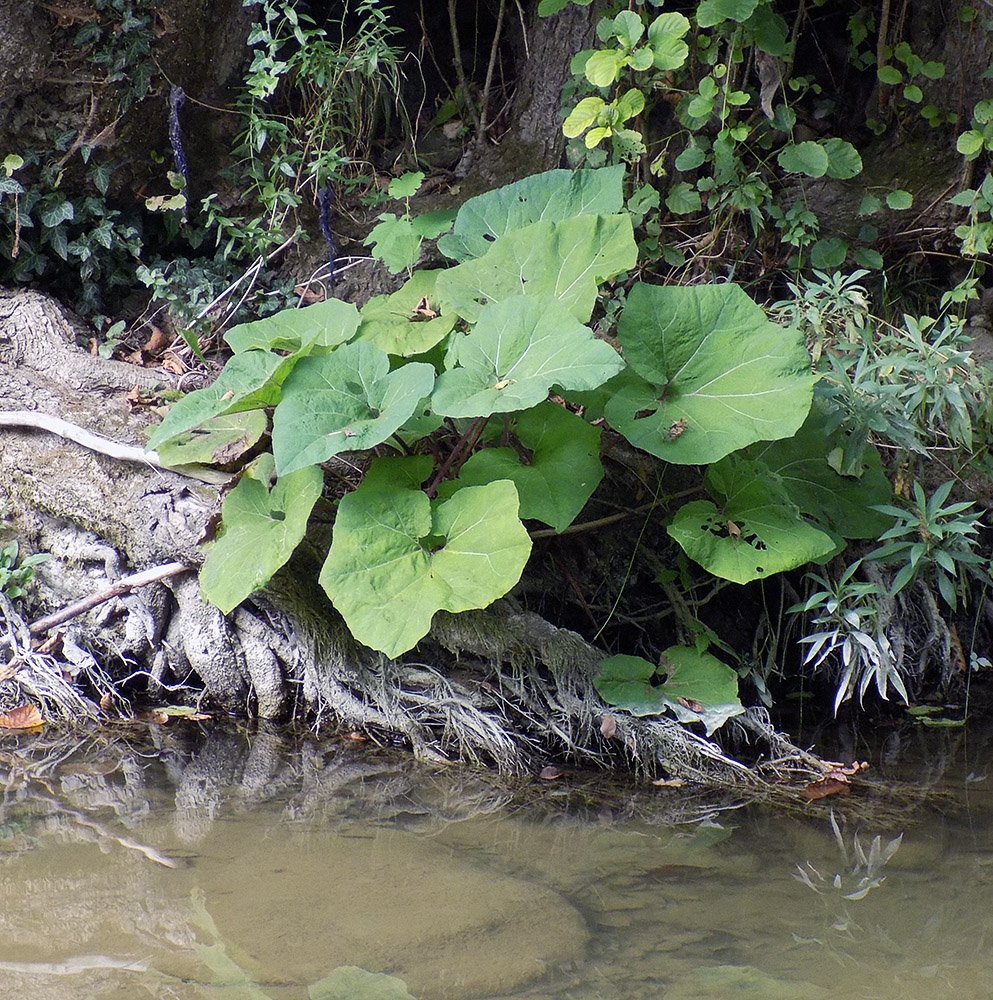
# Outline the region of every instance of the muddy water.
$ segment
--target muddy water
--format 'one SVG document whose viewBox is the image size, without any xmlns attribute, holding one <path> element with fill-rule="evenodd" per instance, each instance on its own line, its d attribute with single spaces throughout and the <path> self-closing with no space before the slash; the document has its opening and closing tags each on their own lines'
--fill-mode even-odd
<svg viewBox="0 0 993 1000">
<path fill-rule="evenodd" d="M 75 750 L 29 738 L 0 740 L 0 997 L 37 1000 L 207 1000 L 310 1000 L 524 998 L 723 998 L 877 1000 L 988 1000 L 993 994 L 993 794 L 982 750 L 945 734 L 897 762 L 874 759 L 873 776 L 853 797 L 786 812 L 677 789 L 623 787 L 577 776 L 510 786 L 480 773 L 423 768 L 398 755 L 342 744 L 286 744 L 277 737 L 214 733 L 206 738 L 177 732 L 148 743 L 95 742 Z"/>
</svg>

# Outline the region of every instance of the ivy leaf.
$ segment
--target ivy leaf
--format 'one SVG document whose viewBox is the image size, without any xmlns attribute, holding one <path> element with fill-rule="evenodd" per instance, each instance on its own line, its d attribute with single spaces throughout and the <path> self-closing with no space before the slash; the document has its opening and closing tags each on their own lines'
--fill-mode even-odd
<svg viewBox="0 0 993 1000">
<path fill-rule="evenodd" d="M 438 277 L 437 288 L 440 298 L 468 321 L 475 323 L 485 302 L 498 302 L 520 294 L 557 297 L 581 323 L 590 318 L 600 282 L 634 266 L 638 258 L 630 215 L 619 215 L 584 215 L 558 222 L 542 221 L 500 237 L 484 257 L 468 261 L 446 271 Z"/>
<path fill-rule="evenodd" d="M 739 23 L 745 21 L 753 12 L 758 4 L 758 0 L 701 0 L 697 9 L 697 22 L 699 27 L 711 27 L 727 20 L 732 20 Z"/>
<path fill-rule="evenodd" d="M 192 463 L 213 464 L 226 464 L 232 462 L 255 444 L 266 430 L 268 421 L 264 412 L 260 410 L 252 410 L 217 416 L 165 442 L 158 450 L 159 459 L 166 465 L 175 466 Z"/>
<path fill-rule="evenodd" d="M 424 269 L 415 272 L 401 288 L 393 294 L 373 297 L 362 307 L 356 340 L 368 341 L 388 354 L 402 357 L 423 354 L 440 342 L 453 328 L 457 320 L 456 314 L 437 315 L 438 308 L 436 290 L 436 282 L 441 270 Z"/>
<path fill-rule="evenodd" d="M 869 444 L 861 452 L 855 475 L 839 475 L 827 458 L 842 442 L 843 435 L 837 432 L 829 433 L 827 413 L 823 406 L 815 404 L 800 430 L 792 438 L 751 446 L 745 456 L 760 461 L 772 472 L 792 503 L 804 514 L 815 519 L 831 531 L 846 538 L 877 538 L 893 523 L 889 517 L 873 509 L 873 505 L 889 503 L 892 491 L 877 450 Z"/>
<path fill-rule="evenodd" d="M 277 468 L 281 476 L 308 465 L 320 463 L 341 452 L 368 449 L 384 441 L 411 417 L 422 398 L 432 391 L 434 368 L 426 363 L 408 363 L 390 373 L 389 357 L 369 342 L 359 341 L 340 348 L 331 354 L 301 359 L 284 383 L 281 401 L 274 414 L 272 442 Z"/>
<path fill-rule="evenodd" d="M 560 532 L 575 520 L 604 476 L 599 456 L 600 431 L 564 408 L 551 402 L 544 402 L 533 408 L 518 414 L 510 420 L 508 428 L 531 455 L 525 461 L 512 447 L 488 448 L 475 453 L 461 468 L 458 480 L 468 486 L 483 485 L 494 480 L 507 479 L 515 483 L 520 499 L 520 517 L 538 519 Z"/>
<path fill-rule="evenodd" d="M 623 164 L 597 169 L 551 170 L 469 199 L 458 211 L 452 233 L 438 241 L 439 249 L 447 256 L 459 262 L 478 257 L 488 252 L 497 238 L 540 221 L 558 222 L 580 215 L 612 215 L 623 209 Z M 599 98 L 592 98 L 600 104 L 597 109 L 575 134 L 579 134 L 592 124 L 605 103 Z"/>
<path fill-rule="evenodd" d="M 164 442 L 220 414 L 260 408 L 278 402 L 281 382 L 296 362 L 296 356 L 282 357 L 267 351 L 251 350 L 231 357 L 213 385 L 190 393 L 172 405 L 162 422 L 151 435 L 148 445 L 149 449 L 157 448 Z"/>
<path fill-rule="evenodd" d="M 714 575 L 741 584 L 767 577 L 824 557 L 837 549 L 837 544 L 829 534 L 802 518 L 782 486 L 764 463 L 736 456 L 729 456 L 708 469 L 706 480 L 707 491 L 718 500 L 718 504 L 707 501 L 693 501 L 682 506 L 666 530 L 689 556 Z"/>
<path fill-rule="evenodd" d="M 738 678 L 734 670 L 711 655 L 689 647 L 671 646 L 663 653 L 658 667 L 641 657 L 620 654 L 602 660 L 593 682 L 598 693 L 610 704 L 639 716 L 660 714 L 667 709 L 671 709 L 682 723 L 704 722 L 708 737 L 729 718 L 745 711 L 738 697 Z"/>
<path fill-rule="evenodd" d="M 457 417 L 488 416 L 493 413 L 526 409 L 544 400 L 553 384 L 572 390 L 592 390 L 623 369 L 623 361 L 608 344 L 595 338 L 591 330 L 576 320 L 557 299 L 546 296 L 525 296 L 516 295 L 483 307 L 474 329 L 454 344 L 454 358 L 458 365 L 439 375 L 432 398 L 432 408 L 439 415 Z"/>
<path fill-rule="evenodd" d="M 337 299 L 331 299 L 303 308 L 285 309 L 263 319 L 235 326 L 225 334 L 224 339 L 236 354 L 253 349 L 294 352 L 311 346 L 330 348 L 346 342 L 354 336 L 359 324 L 359 315 L 354 305 Z"/>
<path fill-rule="evenodd" d="M 830 161 L 828 153 L 822 145 L 814 141 L 806 141 L 786 146 L 778 155 L 777 160 L 781 168 L 789 172 L 802 174 L 815 178 L 824 176 L 828 171 Z"/>
<path fill-rule="evenodd" d="M 774 440 L 794 434 L 810 409 L 813 381 L 809 357 L 799 333 L 774 325 L 740 287 L 731 284 L 685 287 L 634 284 L 618 326 L 621 345 L 632 372 L 621 376 L 617 393 L 605 405 L 606 420 L 634 445 L 677 465 L 711 463 L 735 450 L 761 440 Z"/>
<path fill-rule="evenodd" d="M 329 553 L 319 580 L 357 640 L 394 658 L 412 648 L 429 630 L 432 617 L 439 610 L 456 612 L 485 607 L 508 592 L 518 581 L 530 554 L 531 542 L 518 517 L 518 497 L 513 483 L 505 480 L 459 490 L 450 500 L 432 503 L 421 490 L 410 487 L 411 469 L 423 480 L 430 473 L 431 459 L 377 459 L 360 487 L 340 501 Z"/>
<path fill-rule="evenodd" d="M 272 456 L 266 453 L 249 469 L 225 499 L 222 506 L 222 533 L 210 546 L 199 577 L 203 595 L 226 615 L 254 591 L 265 585 L 276 571 L 286 562 L 305 534 L 309 515 L 322 490 L 323 476 L 319 467 L 310 466 L 278 479 L 270 492 L 268 486 L 274 467 Z"/>
</svg>

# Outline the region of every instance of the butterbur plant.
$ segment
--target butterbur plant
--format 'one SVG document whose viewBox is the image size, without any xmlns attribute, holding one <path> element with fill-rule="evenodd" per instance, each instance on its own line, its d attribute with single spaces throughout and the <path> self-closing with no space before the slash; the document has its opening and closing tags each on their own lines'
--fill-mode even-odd
<svg viewBox="0 0 993 1000">
<path fill-rule="evenodd" d="M 772 322 L 739 286 L 660 287 L 634 281 L 619 313 L 618 333 L 624 356 L 595 334 L 590 324 L 603 282 L 635 268 L 638 251 L 623 192 L 623 168 L 613 168 L 549 171 L 467 201 L 437 245 L 452 265 L 414 271 L 399 290 L 361 307 L 333 299 L 232 328 L 224 337 L 234 353 L 214 384 L 175 403 L 148 443 L 165 462 L 231 460 L 234 440 L 245 451 L 271 426 L 271 445 L 224 499 L 220 536 L 210 544 L 200 578 L 204 595 L 226 613 L 268 581 L 304 536 L 309 515 L 322 491 L 325 468 L 344 452 L 373 452 L 365 477 L 337 502 L 331 541 L 319 580 L 356 639 L 395 658 L 427 635 L 434 613 L 486 607 L 515 587 L 531 554 L 528 520 L 561 532 L 576 522 L 603 476 L 599 427 L 586 422 L 579 401 L 596 390 L 609 428 L 663 463 L 709 467 L 703 486 L 711 499 L 687 502 L 667 523 L 670 536 L 689 556 L 719 578 L 745 583 L 834 552 L 839 538 L 864 535 L 866 506 L 890 497 L 873 448 L 867 450 L 861 479 L 842 478 L 825 457 L 838 445 L 821 412 L 811 410 L 814 379 L 801 334 Z M 675 647 L 662 665 L 677 696 L 716 706 L 706 724 L 717 727 L 736 703 L 722 663 L 699 652 L 689 659 Z M 401 178 L 394 194 L 412 193 L 420 179 Z"/>
</svg>

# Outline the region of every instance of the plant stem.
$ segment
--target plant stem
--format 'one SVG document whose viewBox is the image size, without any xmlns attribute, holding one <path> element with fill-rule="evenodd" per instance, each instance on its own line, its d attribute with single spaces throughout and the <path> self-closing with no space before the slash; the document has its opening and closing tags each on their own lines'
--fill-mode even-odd
<svg viewBox="0 0 993 1000">
<path fill-rule="evenodd" d="M 457 0 L 448 0 L 449 23 L 453 48 L 453 58 L 457 81 L 457 85 L 462 97 L 467 112 L 472 119 L 474 126 L 479 134 L 481 127 L 480 117 L 477 109 L 473 103 L 469 86 L 464 70 L 455 12 Z"/>
</svg>

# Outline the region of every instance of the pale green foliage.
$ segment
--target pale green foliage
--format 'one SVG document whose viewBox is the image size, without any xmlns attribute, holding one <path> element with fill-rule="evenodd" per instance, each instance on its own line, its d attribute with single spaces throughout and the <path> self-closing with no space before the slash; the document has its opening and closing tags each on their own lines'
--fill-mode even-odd
<svg viewBox="0 0 993 1000">
<path fill-rule="evenodd" d="M 809 357 L 795 332 L 775 326 L 741 288 L 732 284 L 684 287 L 636 285 L 632 289 L 618 326 L 619 338 L 633 375 L 627 377 L 604 411 L 609 421 L 634 444 L 667 461 L 686 465 L 714 461 L 753 442 L 789 436 L 799 428 L 809 410 L 814 379 L 809 372 Z"/>
<path fill-rule="evenodd" d="M 729 718 L 742 713 L 744 709 L 738 698 L 738 678 L 734 670 L 710 654 L 690 647 L 671 646 L 662 653 L 658 666 L 641 657 L 622 654 L 602 660 L 593 682 L 596 690 L 608 703 L 637 715 L 654 715 L 669 709 L 682 722 L 702 722 L 709 736 Z"/>
<path fill-rule="evenodd" d="M 200 572 L 200 584 L 205 597 L 227 614 L 254 591 L 265 585 L 271 577 L 288 559 L 305 534 L 308 517 L 321 492 L 323 479 L 320 469 L 312 465 L 278 479 L 270 491 L 269 484 L 274 473 L 274 463 L 271 455 L 263 454 L 225 498 L 222 509 L 223 529 L 219 539 L 209 546 L 207 558 Z"/>
<path fill-rule="evenodd" d="M 860 704 L 869 686 L 874 682 L 880 698 L 887 699 L 890 685 L 906 703 L 909 698 L 888 637 L 877 622 L 878 610 L 876 600 L 883 593 L 877 584 L 856 579 L 861 560 L 847 567 L 837 580 L 814 573 L 807 574 L 807 579 L 820 586 L 803 601 L 788 609 L 790 613 L 805 615 L 816 630 L 805 635 L 800 641 L 807 646 L 803 662 L 815 670 L 824 669 L 830 657 L 840 661 L 834 704 L 834 712 L 858 690 Z"/>
<path fill-rule="evenodd" d="M 529 555 L 532 543 L 518 517 L 518 497 L 514 485 L 506 479 L 460 490 L 449 500 L 432 502 L 415 484 L 431 470 L 431 459 L 378 459 L 359 488 L 340 501 L 332 544 L 319 580 L 357 639 L 394 657 L 406 651 L 425 635 L 437 610 L 456 612 L 487 606 L 517 583 Z"/>
<path fill-rule="evenodd" d="M 15 539 L 0 547 L 0 593 L 10 599 L 22 598 L 26 596 L 34 575 L 34 567 L 52 557 L 50 553 L 36 553 L 21 557 L 19 544 Z"/>
</svg>

